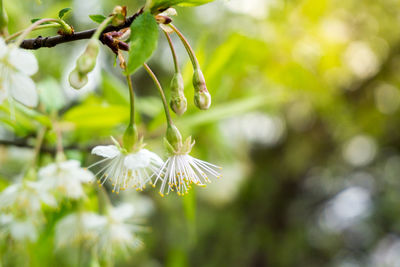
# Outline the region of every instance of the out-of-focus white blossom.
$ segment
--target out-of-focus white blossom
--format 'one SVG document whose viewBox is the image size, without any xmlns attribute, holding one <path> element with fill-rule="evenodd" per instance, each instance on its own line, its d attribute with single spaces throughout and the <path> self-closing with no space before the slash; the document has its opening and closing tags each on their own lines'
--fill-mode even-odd
<svg viewBox="0 0 400 267">
<path fill-rule="evenodd" d="M 29 241 L 33 242 L 37 240 L 38 236 L 38 231 L 34 221 L 29 217 L 23 218 L 25 219 L 20 219 L 10 214 L 0 214 L 0 235 L 10 235 L 13 240 L 20 241 Z"/>
<path fill-rule="evenodd" d="M 38 96 L 34 82 L 30 77 L 38 71 L 38 64 L 34 55 L 30 52 L 5 43 L 4 39 L 0 37 L 0 104 L 6 99 L 10 99 L 13 98 L 25 105 L 31 107 L 35 107 L 38 102 Z"/>
<path fill-rule="evenodd" d="M 43 188 L 39 182 L 31 181 L 24 181 L 22 182 L 16 183 L 9 186 L 0 193 L 0 209 L 8 211 L 11 210 L 19 212 L 25 211 L 26 213 L 33 214 L 40 211 L 43 204 L 53 207 L 57 206 L 57 203 L 54 197 L 44 188 Z"/>
<path fill-rule="evenodd" d="M 82 184 L 90 182 L 94 180 L 94 175 L 89 171 L 85 169 L 80 167 L 80 162 L 76 160 L 67 160 L 69 161 L 59 162 L 53 163 L 41 168 L 38 175 L 41 183 L 43 187 L 53 192 L 57 195 L 64 196 L 68 198 L 77 199 L 81 198 L 85 196 L 84 190 Z"/>
<path fill-rule="evenodd" d="M 107 180 L 111 180 L 113 187 L 113 192 L 119 193 L 120 190 L 124 190 L 128 187 L 136 188 L 138 190 L 144 190 L 146 183 L 150 182 L 152 177 L 163 163 L 160 157 L 154 153 L 142 148 L 138 151 L 129 153 L 119 145 L 117 141 L 113 139 L 115 145 L 101 146 L 96 146 L 91 153 L 105 158 L 88 167 L 91 168 L 102 163 L 106 163 L 105 166 L 100 169 L 96 175 L 99 177 L 98 184 L 103 185 Z"/>
<path fill-rule="evenodd" d="M 75 246 L 79 244 L 84 244 L 93 249 L 100 255 L 110 255 L 116 251 L 120 251 L 126 253 L 130 250 L 135 248 L 141 244 L 141 241 L 137 238 L 136 233 L 140 228 L 136 225 L 129 223 L 129 219 L 134 215 L 134 209 L 132 205 L 126 203 L 114 208 L 109 206 L 105 214 L 101 215 L 91 212 L 77 213 L 71 214 L 62 219 L 56 226 L 56 234 L 55 238 L 57 247 Z"/>
</svg>

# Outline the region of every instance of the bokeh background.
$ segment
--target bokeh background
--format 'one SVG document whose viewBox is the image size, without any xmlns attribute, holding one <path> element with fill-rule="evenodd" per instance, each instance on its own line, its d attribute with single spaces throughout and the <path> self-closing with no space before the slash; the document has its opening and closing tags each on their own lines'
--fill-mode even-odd
<svg viewBox="0 0 400 267">
<path fill-rule="evenodd" d="M 185 136 L 191 135 L 197 140 L 193 155 L 224 167 L 223 177 L 205 188 L 197 188 L 184 198 L 173 195 L 161 198 L 154 189 L 143 192 L 129 191 L 117 196 L 110 193 L 112 204 L 132 203 L 139 217 L 136 222 L 144 227 L 138 234 L 144 245 L 123 255 L 115 252 L 112 262 L 115 266 L 390 266 L 400 266 L 400 75 L 400 2 L 396 0 L 234 0 L 228 1 L 218 0 L 210 4 L 193 8 L 177 8 L 178 15 L 173 21 L 187 37 L 195 49 L 214 101 L 209 111 L 197 111 L 190 100 L 187 112 L 183 117 L 173 117 Z M 16 120 L 11 120 L 7 110 L 0 108 L 0 187 L 4 188 L 18 180 L 33 154 L 31 148 L 44 119 L 58 114 L 57 122 L 63 130 L 65 150 L 68 158 L 79 159 L 85 167 L 98 159 L 90 154 L 90 147 L 110 143 L 109 136 L 121 137 L 128 118 L 128 90 L 110 49 L 103 48 L 95 72 L 91 75 L 89 85 L 81 91 L 75 91 L 68 86 L 67 78 L 76 58 L 84 50 L 85 40 L 51 48 L 44 48 L 34 52 L 40 62 L 40 71 L 34 77 L 40 91 L 42 103 L 37 113 L 17 107 Z M 80 246 L 58 249 L 53 239 L 55 224 L 66 215 L 80 209 L 98 211 L 98 189 L 93 185 L 86 185 L 87 198 L 78 203 L 65 201 L 59 211 L 46 211 L 47 221 L 41 224 L 39 238 L 35 241 L 18 241 L 5 234 L 0 242 L 2 266 L 96 266 L 89 252 L 91 247 Z M 109 13 L 115 5 L 126 5 L 130 15 L 143 5 L 143 1 L 66 1 L 44 0 L 39 4 L 34 1 L 4 0 L 12 33 L 28 26 L 32 18 L 55 17 L 60 9 L 70 6 L 73 10 L 67 20 L 77 30 L 95 27 L 87 15 Z M 162 137 L 165 127 L 163 111 L 156 89 L 144 71 L 140 70 L 132 77 L 138 98 L 139 128 L 149 148 L 163 155 Z M 160 32 L 159 46 L 149 63 L 166 89 L 173 74 L 173 62 L 166 42 Z M 191 83 L 192 70 L 183 47 L 173 35 L 186 83 L 185 93 L 189 100 L 193 98 Z M 44 165 L 54 160 L 55 132 L 46 133 L 39 164 Z M 31 35 L 55 35 L 54 30 L 45 30 Z"/>
</svg>

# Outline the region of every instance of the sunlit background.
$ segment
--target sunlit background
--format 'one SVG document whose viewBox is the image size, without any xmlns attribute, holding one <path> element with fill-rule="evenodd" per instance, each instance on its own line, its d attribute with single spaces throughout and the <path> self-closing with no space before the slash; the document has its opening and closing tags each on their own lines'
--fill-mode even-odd
<svg viewBox="0 0 400 267">
<path fill-rule="evenodd" d="M 223 167 L 223 177 L 204 188 L 197 188 L 184 198 L 172 195 L 162 198 L 152 189 L 141 193 L 131 190 L 115 196 L 107 186 L 113 205 L 130 203 L 134 208 L 134 223 L 141 226 L 137 235 L 144 244 L 126 253 L 114 254 L 114 266 L 322 266 L 400 266 L 400 2 L 396 0 L 218 0 L 212 3 L 193 8 L 178 8 L 174 23 L 186 35 L 196 51 L 212 97 L 212 107 L 207 111 L 198 111 L 192 103 L 193 95 L 191 83 L 192 69 L 184 49 L 177 37 L 173 36 L 186 83 L 185 92 L 189 102 L 188 113 L 174 119 L 185 136 L 192 135 L 196 141 L 194 155 Z M 109 136 L 121 137 L 129 115 L 128 91 L 112 52 L 104 47 L 95 70 L 91 75 L 89 84 L 83 90 L 75 91 L 68 85 L 67 78 L 86 42 L 80 41 L 34 51 L 40 63 L 40 72 L 34 76 L 43 101 L 60 107 L 59 122 L 64 132 L 64 143 L 67 156 L 81 161 L 84 167 L 98 159 L 90 154 L 92 146 L 110 143 Z M 86 185 L 87 198 L 80 202 L 67 202 L 39 226 L 39 237 L 25 240 L 2 235 L 0 252 L 3 266 L 96 266 L 86 245 L 58 246 L 54 239 L 56 225 L 63 217 L 78 210 L 98 211 L 96 185 Z M 39 5 L 36 1 L 4 0 L 12 33 L 28 26 L 32 18 L 55 17 L 60 9 L 70 6 L 73 10 L 67 20 L 77 31 L 97 26 L 87 16 L 93 14 L 108 14 L 116 4 L 128 6 L 128 14 L 134 14 L 144 1 L 66 1 L 44 0 Z M 22 178 L 22 172 L 33 155 L 32 148 L 40 122 L 17 113 L 17 121 L 10 121 L 9 114 L 0 108 L 0 164 L 0 187 L 4 188 Z M 164 114 L 156 89 L 144 71 L 140 70 L 132 77 L 138 97 L 139 129 L 151 150 L 163 154 L 162 136 L 165 128 Z M 158 48 L 149 63 L 166 89 L 173 74 L 173 64 L 168 45 L 161 33 Z M 40 162 L 44 165 L 54 160 L 55 135 L 51 130 L 46 136 Z M 46 30 L 30 35 L 55 35 L 54 30 Z M 74 224 L 64 224 L 66 228 L 75 228 Z"/>
</svg>

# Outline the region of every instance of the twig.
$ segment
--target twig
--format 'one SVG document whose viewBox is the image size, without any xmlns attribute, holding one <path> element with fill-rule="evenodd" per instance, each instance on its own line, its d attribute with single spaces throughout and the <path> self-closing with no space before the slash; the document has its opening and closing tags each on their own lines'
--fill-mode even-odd
<svg viewBox="0 0 400 267">
<path fill-rule="evenodd" d="M 97 28 L 74 33 L 70 35 L 62 35 L 47 37 L 38 36 L 37 38 L 29 39 L 24 40 L 21 44 L 20 47 L 24 49 L 29 49 L 34 50 L 45 47 L 49 48 L 64 43 L 85 39 L 90 39 L 95 32 Z M 111 25 L 107 26 L 102 33 L 103 34 L 108 32 L 117 31 L 121 30 L 121 29 L 129 27 L 136 18 L 143 12 L 143 8 L 136 13 L 130 17 L 127 18 L 124 24 L 116 27 Z M 100 40 L 103 42 L 103 36 L 102 34 Z"/>
</svg>

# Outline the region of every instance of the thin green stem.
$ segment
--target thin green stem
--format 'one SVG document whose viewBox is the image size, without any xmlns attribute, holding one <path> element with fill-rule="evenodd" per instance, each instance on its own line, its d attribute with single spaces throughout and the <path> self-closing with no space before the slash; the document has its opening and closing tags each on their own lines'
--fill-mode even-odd
<svg viewBox="0 0 400 267">
<path fill-rule="evenodd" d="M 194 51 L 187 40 L 179 30 L 178 30 L 172 23 L 168 25 L 171 27 L 181 40 L 186 49 L 188 54 L 190 58 L 194 69 L 200 68 L 199 62 L 198 61 L 195 55 Z"/>
<path fill-rule="evenodd" d="M 34 29 L 32 31 L 44 29 L 51 28 L 58 28 L 61 26 L 57 23 L 52 23 L 50 24 L 40 25 Z M 5 42 L 8 42 L 12 40 L 21 35 L 24 31 L 24 30 L 17 32 L 9 36 L 5 39 Z"/>
<path fill-rule="evenodd" d="M 61 19 L 45 18 L 46 19 L 41 19 L 35 22 L 23 31 L 20 35 L 15 44 L 18 48 L 27 35 L 40 25 L 46 22 L 53 22 L 57 23 L 62 26 L 65 30 L 69 30 L 72 28 L 62 20 Z"/>
<path fill-rule="evenodd" d="M 170 114 L 166 98 L 161 85 L 156 76 L 147 64 L 143 64 L 143 65 L 145 69 L 148 73 L 152 79 L 156 86 L 159 91 L 163 104 L 167 122 L 168 126 L 173 125 L 172 119 Z"/>
<path fill-rule="evenodd" d="M 130 118 L 129 125 L 132 126 L 135 124 L 134 111 L 134 105 L 135 99 L 133 87 L 131 78 L 129 74 L 125 76 L 126 77 L 129 89 L 130 103 Z"/>
<path fill-rule="evenodd" d="M 174 63 L 175 73 L 179 73 L 180 72 L 178 62 L 178 60 L 175 49 L 174 50 L 174 46 L 171 39 L 171 38 L 168 33 L 164 31 L 164 33 L 168 41 L 173 58 Z"/>
<path fill-rule="evenodd" d="M 98 27 L 95 33 L 93 34 L 92 39 L 99 39 L 101 34 L 107 26 L 111 21 L 113 18 L 113 16 L 109 16 L 111 17 L 107 17 Z"/>
</svg>

